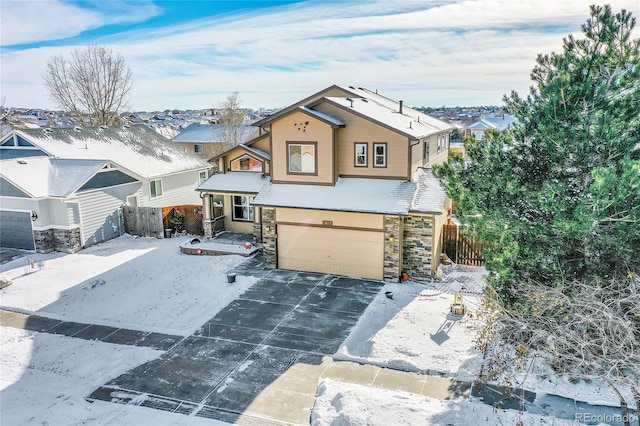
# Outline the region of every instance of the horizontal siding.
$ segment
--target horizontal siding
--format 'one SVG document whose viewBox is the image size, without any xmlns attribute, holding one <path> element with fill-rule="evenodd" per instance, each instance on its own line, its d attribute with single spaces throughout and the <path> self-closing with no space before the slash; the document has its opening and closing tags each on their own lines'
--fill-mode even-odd
<svg viewBox="0 0 640 426">
<path fill-rule="evenodd" d="M 163 192 L 162 196 L 151 199 L 149 189 L 149 181 L 144 182 L 139 198 L 141 207 L 166 207 L 189 204 L 202 205 L 202 200 L 199 195 L 199 193 L 195 190 L 199 184 L 198 179 L 198 171 L 192 171 L 188 172 L 162 177 L 162 188 Z"/>
<path fill-rule="evenodd" d="M 122 224 L 120 222 L 118 210 L 125 202 L 127 196 L 133 194 L 136 190 L 139 184 L 134 183 L 116 187 L 108 188 L 96 191 L 90 191 L 77 194 L 80 201 L 80 215 L 82 235 L 83 240 L 82 245 L 86 247 L 121 235 L 124 231 Z"/>
</svg>

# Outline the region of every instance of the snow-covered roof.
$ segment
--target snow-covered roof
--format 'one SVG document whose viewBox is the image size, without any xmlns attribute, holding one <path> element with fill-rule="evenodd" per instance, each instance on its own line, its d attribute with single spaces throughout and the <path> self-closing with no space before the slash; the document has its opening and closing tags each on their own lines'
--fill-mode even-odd
<svg viewBox="0 0 640 426">
<path fill-rule="evenodd" d="M 58 159 L 46 157 L 6 160 L 0 161 L 0 175 L 34 198 L 53 197 L 67 197 L 78 189 L 109 162 L 102 160 L 80 160 Z"/>
<path fill-rule="evenodd" d="M 45 133 L 43 130 L 16 130 L 16 132 L 54 157 L 72 159 L 110 160 L 142 177 L 149 179 L 170 174 L 191 170 L 209 168 L 208 163 L 174 145 L 171 141 L 144 125 L 135 125 L 128 127 L 111 126 L 107 127 L 92 127 L 84 128 L 78 131 L 74 129 L 52 129 Z"/>
<path fill-rule="evenodd" d="M 346 124 L 342 121 L 327 114 L 323 113 L 319 111 L 316 111 L 307 107 L 302 106 L 298 108 L 310 115 L 318 118 L 321 120 L 329 123 L 339 127 L 344 127 Z"/>
<path fill-rule="evenodd" d="M 399 180 L 359 178 L 338 178 L 335 186 L 317 185 L 278 184 L 267 183 L 263 186 L 254 200 L 252 204 L 263 206 L 301 208 L 337 211 L 406 215 L 409 211 L 415 188 L 415 182 Z"/>
<path fill-rule="evenodd" d="M 503 131 L 514 125 L 518 123 L 517 119 L 515 117 L 508 115 L 504 116 L 496 117 L 485 117 L 474 123 L 469 126 L 468 129 L 477 130 L 486 130 L 493 129 L 499 131 Z"/>
<path fill-rule="evenodd" d="M 402 105 L 402 113 L 400 113 L 400 106 L 399 102 L 378 96 L 369 96 L 367 97 L 325 97 L 323 99 L 331 103 L 336 104 L 359 115 L 377 122 L 387 127 L 402 133 L 414 139 L 418 139 L 435 134 L 440 132 L 454 130 L 454 126 L 446 122 L 437 119 L 407 106 Z"/>
<path fill-rule="evenodd" d="M 255 154 L 269 161 L 271 157 L 270 154 L 260 149 L 244 144 L 243 145 L 239 145 L 246 150 Z"/>
<path fill-rule="evenodd" d="M 195 123 L 190 125 L 173 138 L 172 141 L 177 142 L 186 142 L 209 143 L 219 143 L 221 140 L 221 134 L 224 126 L 211 124 L 199 124 Z"/>
<path fill-rule="evenodd" d="M 243 171 L 239 171 L 233 172 L 232 171 L 225 173 L 212 175 L 195 190 L 200 191 L 226 193 L 234 193 L 257 194 L 266 183 L 269 182 L 269 178 L 264 176 L 262 173 Z"/>
<path fill-rule="evenodd" d="M 446 197 L 446 193 L 439 181 L 433 174 L 431 169 L 427 169 L 419 168 L 416 172 L 414 179 L 416 184 L 416 188 L 410 209 L 411 212 L 420 213 L 424 213 L 441 214 L 443 210 Z"/>
</svg>

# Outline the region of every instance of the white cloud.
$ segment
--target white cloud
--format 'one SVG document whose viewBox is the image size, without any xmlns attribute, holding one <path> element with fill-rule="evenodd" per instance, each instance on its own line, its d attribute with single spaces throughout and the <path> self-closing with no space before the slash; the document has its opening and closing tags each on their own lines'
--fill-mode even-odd
<svg viewBox="0 0 640 426">
<path fill-rule="evenodd" d="M 84 8 L 57 0 L 38 0 L 34 1 L 14 0 L 3 0 L 0 4 L 0 15 L 2 20 L 1 41 L 3 46 L 61 39 L 77 35 L 87 30 L 98 28 L 104 25 L 120 23 L 130 23 L 144 20 L 158 13 L 159 9 L 147 1 L 140 1 L 120 3 L 109 1 L 93 2 L 92 8 Z"/>
<path fill-rule="evenodd" d="M 414 105 L 499 104 L 503 94 L 515 89 L 522 93 L 528 90 L 530 72 L 535 63 L 536 54 L 560 50 L 563 37 L 570 32 L 578 33 L 588 16 L 590 0 L 574 0 L 534 2 L 525 1 L 470 0 L 437 4 L 408 1 L 344 2 L 308 2 L 218 19 L 213 18 L 152 30 L 141 30 L 99 39 L 97 43 L 106 44 L 123 55 L 132 69 L 135 81 L 132 105 L 135 109 L 196 108 L 214 106 L 229 93 L 238 91 L 246 106 L 255 107 L 285 106 L 331 84 L 351 84 L 380 90 L 391 97 Z M 34 52 L 2 56 L 3 88 L 9 104 L 23 104 L 16 86 L 5 85 L 5 80 L 21 82 L 23 90 L 36 73 L 40 84 L 47 57 L 60 52 L 66 48 L 42 48 Z M 639 14 L 637 0 L 611 0 L 614 10 L 625 8 Z M 79 46 L 67 46 L 68 52 Z M 24 72 L 26 62 L 30 69 Z"/>
</svg>

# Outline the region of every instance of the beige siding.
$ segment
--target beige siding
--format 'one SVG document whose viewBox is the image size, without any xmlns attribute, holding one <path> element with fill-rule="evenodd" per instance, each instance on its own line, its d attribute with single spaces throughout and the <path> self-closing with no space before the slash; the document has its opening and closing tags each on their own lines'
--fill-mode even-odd
<svg viewBox="0 0 640 426">
<path fill-rule="evenodd" d="M 408 138 L 398 134 L 384 127 L 352 114 L 343 109 L 327 103 L 322 103 L 314 108 L 345 122 L 347 126 L 338 129 L 338 174 L 342 176 L 356 176 L 398 178 L 408 179 Z M 387 143 L 387 167 L 373 167 L 373 143 Z M 368 142 L 368 156 L 367 167 L 355 167 L 354 146 L 356 142 Z"/>
<path fill-rule="evenodd" d="M 279 224 L 283 222 L 301 224 L 311 224 L 322 225 L 324 221 L 331 221 L 333 226 L 361 228 L 383 230 L 383 215 L 342 212 L 314 210 L 278 208 L 276 212 L 276 220 Z"/>
<path fill-rule="evenodd" d="M 383 279 L 384 233 L 380 232 L 363 231 L 350 229 L 328 228 L 311 226 L 278 225 L 278 268 L 352 276 L 373 279 Z"/>
<path fill-rule="evenodd" d="M 253 221 L 241 221 L 233 220 L 233 211 L 232 213 L 233 203 L 232 196 L 236 195 L 240 196 L 245 195 L 249 197 L 254 197 L 256 194 L 240 194 L 226 195 L 225 193 L 223 203 L 224 221 L 225 229 L 226 231 L 242 233 L 253 233 Z"/>
<path fill-rule="evenodd" d="M 270 152 L 270 137 L 269 135 L 265 135 L 251 145 L 253 147 L 259 149 L 268 153 Z"/>
<path fill-rule="evenodd" d="M 333 160 L 334 156 L 333 137 L 333 130 L 330 125 L 307 114 L 300 112 L 294 112 L 274 122 L 271 127 L 272 131 L 271 173 L 273 182 L 292 182 L 326 184 L 334 184 Z M 316 175 L 289 173 L 287 161 L 288 154 L 287 149 L 287 142 L 317 143 L 316 152 Z"/>
</svg>

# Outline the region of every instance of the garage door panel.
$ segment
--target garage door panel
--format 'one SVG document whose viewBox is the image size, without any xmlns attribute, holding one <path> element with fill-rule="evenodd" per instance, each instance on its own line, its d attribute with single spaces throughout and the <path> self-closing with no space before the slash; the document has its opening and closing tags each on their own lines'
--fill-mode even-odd
<svg viewBox="0 0 640 426">
<path fill-rule="evenodd" d="M 30 212 L 0 211 L 0 245 L 3 247 L 30 250 L 34 250 L 35 246 L 33 236 L 31 214 Z"/>
<path fill-rule="evenodd" d="M 383 279 L 384 236 L 382 232 L 292 225 L 278 225 L 278 266 L 283 269 L 289 269 L 340 275 L 357 276 L 365 278 L 378 279 Z"/>
</svg>

